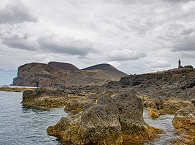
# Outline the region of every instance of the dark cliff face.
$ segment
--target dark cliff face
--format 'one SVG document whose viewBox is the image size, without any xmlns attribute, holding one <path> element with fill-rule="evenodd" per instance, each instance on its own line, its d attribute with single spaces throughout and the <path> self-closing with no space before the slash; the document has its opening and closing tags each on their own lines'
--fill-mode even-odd
<svg viewBox="0 0 195 145">
<path fill-rule="evenodd" d="M 103 84 L 108 82 L 109 81 L 119 81 L 122 76 L 123 78 L 124 74 L 125 73 L 123 73 L 114 68 L 116 70 L 112 72 L 119 72 L 121 73 L 111 73 L 111 72 L 108 68 L 104 68 L 104 70 L 99 69 L 93 70 L 81 70 L 79 69 L 75 66 L 71 64 L 67 63 L 53 62 L 51 62 L 47 64 L 39 63 L 32 63 L 23 65 L 18 68 L 18 73 L 17 77 L 13 79 L 13 85 L 24 86 L 36 86 L 38 81 L 39 88 L 40 87 L 61 87 L 78 86 L 99 85 L 103 85 Z"/>
</svg>

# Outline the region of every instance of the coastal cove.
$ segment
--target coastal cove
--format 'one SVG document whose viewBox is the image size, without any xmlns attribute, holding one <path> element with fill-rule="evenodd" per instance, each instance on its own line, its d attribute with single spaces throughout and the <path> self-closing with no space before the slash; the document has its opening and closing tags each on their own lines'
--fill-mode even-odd
<svg viewBox="0 0 195 145">
<path fill-rule="evenodd" d="M 33 108 L 26 107 L 21 104 L 22 97 L 22 93 L 6 92 L 2 91 L 0 94 L 1 103 L 0 106 L 0 144 L 10 144 L 8 145 L 17 144 L 34 144 L 47 145 L 51 145 L 55 144 L 60 145 L 56 138 L 48 135 L 47 134 L 46 130 L 48 126 L 54 124 L 62 117 L 67 116 L 63 108 L 59 108 L 46 110 L 41 110 Z M 158 119 L 154 120 L 148 118 L 147 111 L 144 111 L 144 120 L 150 125 L 163 130 L 163 132 L 160 137 L 149 143 L 145 143 L 144 145 L 154 145 L 158 144 L 159 145 L 168 144 L 171 139 L 175 138 L 175 129 L 172 127 L 171 122 L 173 118 L 173 115 L 161 115 Z M 126 144 L 129 145 L 131 144 Z"/>
</svg>

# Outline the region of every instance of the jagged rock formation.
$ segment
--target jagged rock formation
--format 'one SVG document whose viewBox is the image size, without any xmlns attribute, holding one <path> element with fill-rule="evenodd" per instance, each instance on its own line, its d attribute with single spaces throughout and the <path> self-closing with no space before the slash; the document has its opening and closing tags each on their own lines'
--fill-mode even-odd
<svg viewBox="0 0 195 145">
<path fill-rule="evenodd" d="M 77 67 L 71 64 L 65 63 L 55 62 L 51 62 L 47 64 L 39 63 L 32 63 L 23 65 L 18 68 L 18 72 L 17 76 L 13 81 L 13 85 L 22 86 L 34 86 L 38 83 L 39 87 L 50 87 L 59 88 L 73 86 L 79 86 L 96 85 L 100 85 L 104 84 L 109 81 L 115 81 L 120 80 L 120 78 L 126 75 L 126 74 L 119 71 L 115 68 L 109 64 L 105 65 L 103 69 L 99 68 L 94 69 L 96 70 L 87 69 L 87 68 L 83 70 L 78 69 Z M 110 72 L 110 68 L 112 68 L 111 70 Z"/>
<path fill-rule="evenodd" d="M 112 97 L 108 95 L 99 97 L 96 104 L 91 105 L 76 115 L 72 116 L 72 118 L 62 118 L 56 125 L 48 127 L 47 131 L 49 135 L 55 136 L 59 138 L 62 143 L 69 141 L 75 144 L 80 145 L 94 144 L 99 145 L 119 145 L 123 143 L 123 142 L 140 143 L 148 141 L 156 137 L 160 130 L 152 127 L 145 123 L 143 117 L 143 106 L 140 98 L 136 97 L 136 92 L 132 90 L 130 92 L 123 94 L 117 95 Z"/>
<path fill-rule="evenodd" d="M 90 93 L 80 92 L 73 92 L 75 91 L 69 92 L 64 91 L 66 90 L 47 89 L 43 88 L 41 88 L 37 89 L 27 90 L 23 92 L 23 98 L 22 103 L 23 105 L 30 106 L 42 109 L 47 109 L 52 108 L 61 107 L 65 106 L 64 110 L 66 111 L 64 112 L 70 112 L 74 114 L 75 113 L 82 110 L 84 106 L 84 105 L 91 104 L 95 103 L 96 99 L 96 95 Z"/>
</svg>

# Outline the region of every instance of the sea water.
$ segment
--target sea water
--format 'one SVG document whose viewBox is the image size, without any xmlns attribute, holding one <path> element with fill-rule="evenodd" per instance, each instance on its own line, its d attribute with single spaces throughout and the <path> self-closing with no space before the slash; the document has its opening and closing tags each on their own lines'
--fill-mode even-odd
<svg viewBox="0 0 195 145">
<path fill-rule="evenodd" d="M 54 145 L 58 144 L 60 145 L 56 138 L 51 136 L 48 136 L 46 131 L 47 127 L 51 125 L 55 125 L 58 120 L 63 116 L 67 115 L 62 108 L 51 109 L 46 111 L 40 110 L 33 108 L 29 108 L 24 106 L 20 103 L 22 99 L 22 93 L 6 92 L 0 92 L 0 145 Z"/>
</svg>

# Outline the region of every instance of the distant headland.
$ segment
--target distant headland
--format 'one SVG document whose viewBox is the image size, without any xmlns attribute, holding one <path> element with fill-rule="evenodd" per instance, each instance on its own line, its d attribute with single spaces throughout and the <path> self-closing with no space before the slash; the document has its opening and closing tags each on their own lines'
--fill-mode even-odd
<svg viewBox="0 0 195 145">
<path fill-rule="evenodd" d="M 120 71 L 113 66 L 109 64 L 100 64 L 89 67 L 82 69 L 77 68 L 75 65 L 67 63 L 57 62 L 49 62 L 48 64 L 38 63 L 31 63 L 20 66 L 18 69 L 17 77 L 13 79 L 13 85 L 18 86 L 46 87 L 59 88 L 61 88 L 71 86 L 79 86 L 98 85 L 102 85 L 110 81 L 119 81 L 121 77 L 128 75 Z"/>
</svg>

